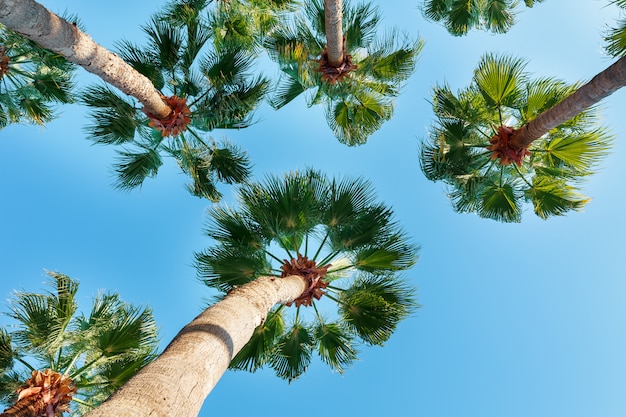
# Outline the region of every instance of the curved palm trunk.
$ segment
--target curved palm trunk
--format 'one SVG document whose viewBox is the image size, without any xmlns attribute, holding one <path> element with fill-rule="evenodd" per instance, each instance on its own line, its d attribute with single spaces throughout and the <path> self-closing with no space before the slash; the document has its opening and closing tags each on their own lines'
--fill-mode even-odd
<svg viewBox="0 0 626 417">
<path fill-rule="evenodd" d="M 96 43 L 91 38 L 76 27 L 45 8 L 33 0 L 0 0 L 0 22 L 9 29 L 17 32 L 47 49 L 60 54 L 70 61 L 97 75 L 123 92 L 136 98 L 142 103 L 146 110 L 160 118 L 166 118 L 171 112 L 170 107 L 162 100 L 160 95 L 148 78 L 139 73 L 119 57 Z"/>
<path fill-rule="evenodd" d="M 511 144 L 519 148 L 525 148 L 550 130 L 571 119 L 586 109 L 596 104 L 622 87 L 626 85 L 626 57 L 622 57 L 572 94 L 553 107 L 544 112 L 515 132 L 511 138 Z"/>
<path fill-rule="evenodd" d="M 232 358 L 250 339 L 256 327 L 262 324 L 269 311 L 275 304 L 291 302 L 303 293 L 308 285 L 305 278 L 292 275 L 285 278 L 263 277 L 234 290 L 220 302 L 207 309 L 182 329 L 160 356 L 131 379 L 99 407 L 88 413 L 84 417 L 125 417 L 160 416 L 196 417 L 205 399 L 226 370 Z"/>
<path fill-rule="evenodd" d="M 328 64 L 333 67 L 340 67 L 344 62 L 344 56 L 342 22 L 343 17 L 342 8 L 342 0 L 324 0 L 325 21 L 325 25 L 327 44 Z"/>
</svg>

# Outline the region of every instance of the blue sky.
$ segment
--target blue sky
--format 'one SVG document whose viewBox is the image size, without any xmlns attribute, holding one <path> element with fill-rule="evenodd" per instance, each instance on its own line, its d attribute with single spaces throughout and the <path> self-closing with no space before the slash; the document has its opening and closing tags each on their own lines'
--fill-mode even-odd
<svg viewBox="0 0 626 417">
<path fill-rule="evenodd" d="M 418 143 L 434 120 L 428 102 L 432 85 L 446 81 L 454 90 L 467 86 L 480 56 L 486 52 L 510 53 L 529 60 L 527 69 L 537 76 L 553 76 L 569 82 L 587 80 L 614 61 L 603 54 L 601 33 L 618 18 L 617 9 L 604 0 L 550 0 L 519 13 L 517 25 L 506 36 L 475 33 L 463 38 L 452 38 L 441 26 L 425 21 L 417 8 L 419 0 L 397 0 L 393 2 L 378 1 L 384 17 L 381 29 L 395 26 L 427 41 L 418 67 L 397 102 L 395 116 L 363 146 L 352 149 L 339 144 L 331 134 L 320 110 L 297 100 L 276 113 L 264 105 L 253 128 L 212 133 L 217 139 L 226 137 L 249 152 L 257 177 L 311 166 L 335 176 L 363 176 L 373 183 L 381 200 L 392 206 L 402 226 L 421 247 L 419 263 L 406 275 L 417 288 L 422 309 L 405 321 L 385 347 L 362 348 L 360 359 L 344 376 L 336 374 L 315 359 L 306 375 L 290 384 L 276 378 L 270 370 L 253 374 L 227 372 L 206 402 L 201 415 L 271 415 L 288 411 L 303 417 L 324 415 L 396 415 L 438 417 L 553 417 L 622 416 L 626 410 L 626 276 L 623 265 L 626 257 L 623 180 L 626 176 L 625 117 L 626 91 L 619 91 L 602 102 L 604 123 L 617 136 L 612 153 L 583 189 L 593 199 L 583 212 L 544 221 L 534 217 L 529 206 L 521 224 L 503 224 L 453 212 L 442 186 L 425 180 L 418 166 Z M 13 126 L 0 130 L 0 296 L 4 301 L 14 289 L 38 290 L 46 280 L 44 269 L 60 271 L 81 281 L 80 301 L 86 309 L 98 289 L 118 291 L 125 300 L 153 307 L 164 346 L 180 328 L 200 312 L 211 292 L 196 281 L 192 255 L 212 243 L 202 233 L 208 202 L 193 197 L 183 188 L 187 180 L 170 161 L 138 191 L 124 193 L 112 188 L 111 165 L 115 156 L 111 149 L 90 145 L 83 130 L 88 121 L 80 106 L 66 106 L 59 119 L 45 127 Z M 41 2 L 54 11 L 78 14 L 90 35 L 109 49 L 121 38 L 142 41 L 140 27 L 162 2 L 51 0 Z M 81 83 L 96 80 L 79 70 Z M 224 189 L 227 202 L 232 199 L 233 189 Z M 271 76 L 278 72 L 270 66 L 263 69 Z"/>
</svg>

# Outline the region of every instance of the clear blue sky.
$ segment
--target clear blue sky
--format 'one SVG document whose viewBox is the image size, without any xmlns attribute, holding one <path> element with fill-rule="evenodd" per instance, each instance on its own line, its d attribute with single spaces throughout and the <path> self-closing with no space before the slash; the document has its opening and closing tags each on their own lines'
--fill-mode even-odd
<svg viewBox="0 0 626 417">
<path fill-rule="evenodd" d="M 480 56 L 486 52 L 508 52 L 529 60 L 528 69 L 537 76 L 552 76 L 571 82 L 587 80 L 614 61 L 603 54 L 601 33 L 619 17 L 607 0 L 550 0 L 519 13 L 517 26 L 507 35 L 472 34 L 464 38 L 452 38 L 442 27 L 424 20 L 417 8 L 419 0 L 378 1 L 384 16 L 382 28 L 395 26 L 427 40 L 419 66 L 396 104 L 396 114 L 364 147 L 348 148 L 334 140 L 319 109 L 307 109 L 303 101 L 295 101 L 278 113 L 264 106 L 254 127 L 236 132 L 214 131 L 215 138 L 228 137 L 250 153 L 258 177 L 310 166 L 337 175 L 364 176 L 373 182 L 380 198 L 393 207 L 402 225 L 422 247 L 420 261 L 407 275 L 418 288 L 422 308 L 402 325 L 384 348 L 362 348 L 360 359 L 344 376 L 332 373 L 316 359 L 305 376 L 289 385 L 269 372 L 226 374 L 206 402 L 201 415 L 261 416 L 287 412 L 303 417 L 325 415 L 460 417 L 554 417 L 623 416 L 626 411 L 626 232 L 624 179 L 626 175 L 626 91 L 619 91 L 602 103 L 605 124 L 617 137 L 612 153 L 583 191 L 593 199 L 584 212 L 542 222 L 528 208 L 522 224 L 504 224 L 452 212 L 442 186 L 425 180 L 419 168 L 417 147 L 433 119 L 428 102 L 432 85 L 446 81 L 454 89 L 466 87 Z M 193 197 L 183 188 L 187 180 L 169 160 L 155 180 L 148 180 L 140 191 L 124 193 L 111 188 L 112 149 L 91 145 L 82 131 L 87 122 L 83 109 L 67 105 L 59 119 L 45 127 L 13 126 L 0 131 L 0 297 L 4 301 L 14 289 L 39 290 L 46 279 L 43 269 L 56 270 L 81 280 L 80 301 L 86 309 L 98 288 L 118 291 L 125 300 L 153 307 L 165 346 L 181 327 L 199 313 L 211 293 L 196 280 L 192 254 L 211 244 L 201 233 L 208 202 Z M 77 13 L 94 39 L 108 48 L 123 37 L 141 42 L 139 27 L 162 2 L 47 0 L 42 3 L 54 11 Z M 95 80 L 81 71 L 81 80 Z M 225 189 L 229 201 L 233 191 Z"/>
</svg>

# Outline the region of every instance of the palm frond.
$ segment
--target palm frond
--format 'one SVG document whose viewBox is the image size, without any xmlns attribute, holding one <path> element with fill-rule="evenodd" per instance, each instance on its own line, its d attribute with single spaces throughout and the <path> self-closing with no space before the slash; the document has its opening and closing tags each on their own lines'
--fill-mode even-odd
<svg viewBox="0 0 626 417">
<path fill-rule="evenodd" d="M 578 211 L 582 209 L 590 199 L 585 197 L 580 194 L 563 180 L 544 176 L 537 176 L 533 178 L 532 187 L 527 190 L 526 195 L 529 200 L 533 203 L 534 210 L 537 215 L 544 220 L 551 216 L 562 215 L 572 210 Z"/>
<path fill-rule="evenodd" d="M 477 68 L 474 73 L 474 81 L 481 92 L 486 102 L 487 106 L 495 107 L 506 106 L 513 106 L 521 93 L 520 86 L 525 80 L 523 71 L 526 64 L 522 59 L 514 58 L 510 56 L 498 56 L 491 54 L 486 54 L 481 59 Z"/>
<path fill-rule="evenodd" d="M 341 373 L 353 363 L 357 358 L 358 353 L 353 344 L 349 329 L 345 324 L 319 321 L 315 326 L 313 330 L 313 337 L 317 344 L 317 350 L 321 359 L 333 369 Z"/>
<path fill-rule="evenodd" d="M 142 185 L 144 180 L 147 178 L 156 176 L 157 172 L 162 163 L 161 157 L 157 151 L 153 149 L 143 149 L 143 151 L 136 152 L 126 151 L 119 151 L 119 156 L 118 161 L 115 165 L 116 179 L 114 187 L 125 190 L 131 190 Z"/>
<path fill-rule="evenodd" d="M 275 350 L 270 359 L 269 363 L 279 377 L 289 381 L 293 381 L 305 372 L 311 360 L 312 350 L 314 341 L 310 330 L 304 326 L 299 324 L 295 324 L 289 329 L 278 339 Z"/>
<path fill-rule="evenodd" d="M 138 119 L 136 108 L 107 86 L 92 86 L 84 90 L 81 95 L 82 102 L 92 109 L 90 115 L 94 120 L 93 124 L 89 125 L 85 128 L 86 132 L 91 136 L 96 143 L 105 144 L 112 144 L 116 145 L 132 141 L 139 126 L 142 121 Z"/>
<path fill-rule="evenodd" d="M 488 218 L 504 222 L 520 222 L 522 213 L 521 208 L 521 200 L 519 191 L 510 183 L 505 183 L 501 185 L 493 183 L 483 187 L 480 197 L 480 209 L 478 213 L 481 217 Z"/>
<path fill-rule="evenodd" d="M 235 356 L 229 365 L 229 369 L 242 370 L 253 372 L 262 367 L 271 359 L 277 339 L 284 333 L 284 323 L 280 308 L 271 311 L 262 325 L 258 326 L 255 330 L 250 340 Z"/>
</svg>

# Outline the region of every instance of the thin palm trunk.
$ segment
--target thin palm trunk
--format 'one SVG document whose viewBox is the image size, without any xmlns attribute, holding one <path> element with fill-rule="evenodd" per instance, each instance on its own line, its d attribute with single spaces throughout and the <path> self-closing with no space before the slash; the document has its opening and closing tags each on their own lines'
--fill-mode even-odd
<svg viewBox="0 0 626 417">
<path fill-rule="evenodd" d="M 622 57 L 606 69 L 598 74 L 587 83 L 579 88 L 572 94 L 553 107 L 544 112 L 515 132 L 511 138 L 511 144 L 519 148 L 525 148 L 535 140 L 539 138 L 552 129 L 566 122 L 626 85 L 626 57 Z"/>
<path fill-rule="evenodd" d="M 342 5 L 342 0 L 324 0 L 325 20 L 325 25 L 327 44 L 328 62 L 331 67 L 338 67 L 342 65 L 344 61 L 344 56 L 342 22 L 343 18 Z"/>
<path fill-rule="evenodd" d="M 122 417 L 133 416 L 196 417 L 205 399 L 227 369 L 231 360 L 250 339 L 256 327 L 263 323 L 270 309 L 276 304 L 291 302 L 303 293 L 308 285 L 305 278 L 293 275 L 283 278 L 263 277 L 233 290 L 223 300 L 206 310 L 182 329 L 160 356 L 131 379 L 99 407 L 88 413 L 84 417 Z"/>
<path fill-rule="evenodd" d="M 160 118 L 165 118 L 171 113 L 171 109 L 162 99 L 160 95 L 148 78 L 139 73 L 119 57 L 98 44 L 93 39 L 73 25 L 48 10 L 34 0 L 0 0 L 0 23 L 4 24 L 8 29 L 15 31 L 45 48 L 60 54 L 70 61 L 97 75 L 123 92 L 138 99 L 147 111 Z"/>
</svg>

